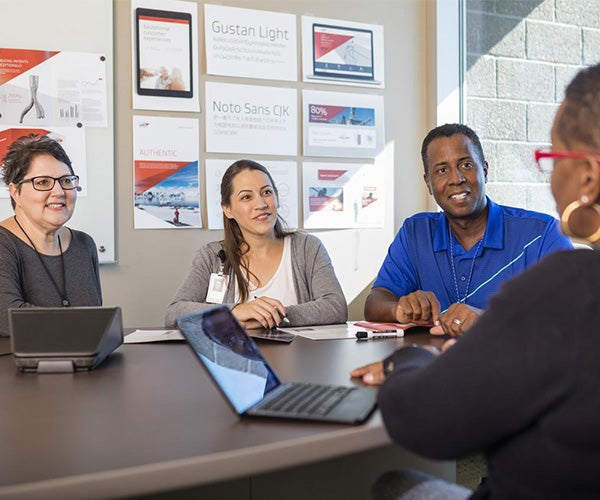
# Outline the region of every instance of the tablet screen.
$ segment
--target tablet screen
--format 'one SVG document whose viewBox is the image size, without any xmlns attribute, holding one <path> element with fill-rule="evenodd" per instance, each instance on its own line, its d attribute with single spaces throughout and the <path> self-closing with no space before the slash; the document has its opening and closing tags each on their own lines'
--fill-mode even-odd
<svg viewBox="0 0 600 500">
<path fill-rule="evenodd" d="M 192 84 L 192 39 L 191 14 L 187 13 L 149 9 L 145 8 L 136 8 L 137 57 L 137 91 L 139 95 L 151 95 L 155 96 L 189 98 L 193 97 Z"/>
</svg>

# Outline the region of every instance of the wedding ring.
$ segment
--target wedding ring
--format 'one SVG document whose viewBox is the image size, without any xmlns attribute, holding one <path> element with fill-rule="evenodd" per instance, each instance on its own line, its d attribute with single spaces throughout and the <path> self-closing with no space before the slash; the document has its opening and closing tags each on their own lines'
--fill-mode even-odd
<svg viewBox="0 0 600 500">
<path fill-rule="evenodd" d="M 457 318 L 456 317 L 453 321 L 453 323 L 459 326 L 462 326 L 463 325 L 463 321 L 462 321 Z"/>
</svg>

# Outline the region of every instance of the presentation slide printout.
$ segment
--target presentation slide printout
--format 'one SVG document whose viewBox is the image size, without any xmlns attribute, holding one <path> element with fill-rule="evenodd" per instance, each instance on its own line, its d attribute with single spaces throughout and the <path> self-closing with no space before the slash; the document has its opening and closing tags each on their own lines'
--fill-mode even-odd
<svg viewBox="0 0 600 500">
<path fill-rule="evenodd" d="M 297 172 L 297 163 L 293 161 L 274 161 L 252 158 L 267 168 L 273 179 L 279 195 L 279 205 L 278 212 L 285 221 L 288 228 L 298 228 L 298 214 L 299 200 Z M 222 176 L 229 166 L 236 160 L 214 159 L 206 159 L 206 180 L 208 229 L 223 229 L 223 222 L 221 205 L 220 188 Z"/>
<path fill-rule="evenodd" d="M 204 9 L 205 17 L 205 42 L 208 74 L 249 78 L 297 81 L 296 15 L 206 4 Z"/>
<path fill-rule="evenodd" d="M 108 122 L 107 113 L 106 58 L 101 54 L 56 51 L 4 48 L 0 48 L 0 124 L 35 127 L 40 126 L 73 126 L 80 124 L 90 127 L 107 127 Z"/>
<path fill-rule="evenodd" d="M 319 156 L 373 158 L 384 148 L 384 137 L 383 96 L 313 91 L 303 90 L 303 99 L 304 156 Z"/>
<path fill-rule="evenodd" d="M 234 153 L 284 155 L 296 156 L 297 152 L 297 94 L 295 89 L 231 84 L 216 82 L 207 82 L 205 86 L 206 98 L 206 151 L 217 153 Z"/>
<path fill-rule="evenodd" d="M 370 164 L 351 164 L 304 162 L 302 167 L 303 181 L 304 229 L 344 228 L 373 227 L 383 227 L 384 223 L 383 174 L 381 167 Z"/>
<path fill-rule="evenodd" d="M 202 228 L 199 188 L 199 123 L 197 119 L 147 116 L 133 116 L 134 203 L 134 225 L 135 229 L 176 228 Z"/>
<path fill-rule="evenodd" d="M 303 81 L 317 83 L 384 88 L 384 47 L 383 26 L 330 19 L 302 16 L 302 53 Z"/>
<path fill-rule="evenodd" d="M 78 197 L 82 197 L 87 195 L 86 141 L 84 128 L 75 126 L 58 126 L 40 127 L 6 126 L 0 125 L 0 158 L 3 158 L 7 151 L 9 146 L 19 137 L 31 134 L 50 137 L 60 143 L 71 160 L 73 169 L 76 175 L 80 176 L 80 181 L 81 191 L 78 191 Z M 1 182 L 0 193 L 0 198 L 9 198 L 8 186 Z"/>
<path fill-rule="evenodd" d="M 200 112 L 198 89 L 198 63 L 197 6 L 194 2 L 146 0 L 132 0 L 132 88 L 134 109 L 144 109 Z"/>
</svg>

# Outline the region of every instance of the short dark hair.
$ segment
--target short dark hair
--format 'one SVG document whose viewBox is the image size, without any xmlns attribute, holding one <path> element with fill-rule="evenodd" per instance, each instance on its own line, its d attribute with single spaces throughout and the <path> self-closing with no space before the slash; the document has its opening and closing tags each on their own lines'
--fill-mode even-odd
<svg viewBox="0 0 600 500">
<path fill-rule="evenodd" d="M 563 142 L 569 147 L 574 140 L 593 148 L 596 152 L 600 152 L 600 63 L 579 71 L 570 84 L 566 87 L 562 113 L 557 124 L 556 132 Z"/>
<path fill-rule="evenodd" d="M 26 177 L 32 162 L 36 157 L 43 155 L 49 155 L 68 166 L 71 174 L 74 174 L 70 158 L 59 143 L 55 140 L 47 136 L 42 136 L 34 134 L 19 137 L 8 148 L 7 152 L 2 160 L 2 177 L 7 187 L 10 183 L 17 184 Z M 14 210 L 16 205 L 11 196 L 11 203 Z"/>
<path fill-rule="evenodd" d="M 444 137 L 450 137 L 456 135 L 461 135 L 467 137 L 473 145 L 481 161 L 485 161 L 485 158 L 480 140 L 477 134 L 469 127 L 463 124 L 453 123 L 439 126 L 429 131 L 423 141 L 421 149 L 421 154 L 425 175 L 428 175 L 428 165 L 427 150 L 431 142 L 436 139 Z"/>
</svg>

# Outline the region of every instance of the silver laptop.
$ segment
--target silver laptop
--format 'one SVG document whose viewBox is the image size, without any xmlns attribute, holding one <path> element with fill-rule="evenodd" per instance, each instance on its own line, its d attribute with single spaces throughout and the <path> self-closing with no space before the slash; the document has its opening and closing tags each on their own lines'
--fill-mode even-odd
<svg viewBox="0 0 600 500">
<path fill-rule="evenodd" d="M 256 345 L 226 306 L 218 306 L 178 318 L 178 326 L 195 354 L 219 390 L 237 414 L 241 416 L 265 417 L 322 421 L 351 424 L 363 423 L 375 408 L 377 393 L 375 389 L 369 388 L 296 383 L 282 383 L 263 357 Z"/>
<path fill-rule="evenodd" d="M 35 307 L 33 308 L 9 308 L 9 323 L 13 356 L 18 367 L 24 372 L 57 373 L 91 370 L 98 366 L 110 354 L 123 343 L 123 331 L 120 307 L 66 307 L 53 308 Z"/>
</svg>

